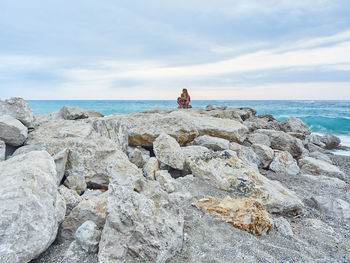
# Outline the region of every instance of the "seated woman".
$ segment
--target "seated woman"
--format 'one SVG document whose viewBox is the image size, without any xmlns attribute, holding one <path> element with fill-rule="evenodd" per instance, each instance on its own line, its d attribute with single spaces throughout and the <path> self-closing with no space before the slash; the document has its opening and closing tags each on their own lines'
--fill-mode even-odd
<svg viewBox="0 0 350 263">
<path fill-rule="evenodd" d="M 191 100 L 189 95 L 187 89 L 183 89 L 182 91 L 181 98 L 180 96 L 177 100 L 178 105 L 179 103 L 180 108 L 192 108 L 189 104 Z"/>
</svg>

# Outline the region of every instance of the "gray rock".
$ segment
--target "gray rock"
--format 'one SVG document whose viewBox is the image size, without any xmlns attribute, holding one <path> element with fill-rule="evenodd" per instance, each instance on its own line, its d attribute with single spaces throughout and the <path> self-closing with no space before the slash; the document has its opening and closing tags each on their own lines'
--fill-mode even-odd
<svg viewBox="0 0 350 263">
<path fill-rule="evenodd" d="M 157 137 L 153 144 L 153 148 L 156 158 L 161 162 L 175 169 L 182 170 L 184 167 L 185 157 L 182 151 L 180 146 L 176 140 L 170 136 L 164 133 L 163 133 Z"/>
<path fill-rule="evenodd" d="M 347 202 L 341 199 L 337 198 L 333 198 L 322 196 L 315 196 L 311 198 L 315 203 L 317 208 L 322 212 L 325 213 L 330 216 L 337 217 L 344 219 L 350 219 L 350 204 Z"/>
<path fill-rule="evenodd" d="M 65 149 L 61 151 L 53 156 L 56 166 L 57 175 L 57 179 L 58 185 L 60 184 L 63 178 L 65 173 L 66 165 L 68 158 L 69 150 L 67 149 Z M 85 179 L 84 180 L 85 182 Z"/>
<path fill-rule="evenodd" d="M 135 164 L 138 168 L 141 168 L 146 164 L 150 157 L 150 155 L 149 151 L 145 150 L 146 149 L 136 147 L 136 148 L 133 149 L 129 155 L 129 159 L 131 163 Z"/>
<path fill-rule="evenodd" d="M 210 111 L 215 109 L 212 105 L 208 104 L 210 105 L 207 105 L 205 109 L 206 111 Z"/>
<path fill-rule="evenodd" d="M 64 106 L 63 106 L 60 111 L 60 115 L 61 115 L 63 119 L 67 120 L 71 120 L 84 119 L 89 117 L 87 112 L 84 110 L 78 107 Z"/>
<path fill-rule="evenodd" d="M 143 169 L 144 174 L 147 179 L 155 180 L 155 175 L 158 170 L 159 172 L 159 163 L 156 157 L 151 157 L 144 166 Z"/>
<path fill-rule="evenodd" d="M 78 193 L 74 190 L 72 190 L 63 185 L 60 185 L 58 189 L 60 193 L 63 197 L 65 199 L 66 205 L 66 215 L 69 215 L 72 209 L 78 205 L 83 199 L 83 197 L 78 195 Z"/>
<path fill-rule="evenodd" d="M 59 263 L 98 263 L 98 261 L 97 254 L 91 254 L 87 252 L 74 240 L 70 245 L 66 252 L 65 253 L 63 258 L 61 262 L 60 260 Z M 54 261 L 52 262 L 56 262 L 58 261 Z"/>
<path fill-rule="evenodd" d="M 236 152 L 238 158 L 249 165 L 249 166 L 253 167 L 257 170 L 260 165 L 260 159 L 259 157 L 251 148 L 243 146 L 239 144 L 232 142 L 229 147 L 232 151 Z"/>
<path fill-rule="evenodd" d="M 0 116 L 7 115 L 9 115 L 18 120 L 24 125 L 28 128 L 33 128 L 34 126 L 35 117 L 33 112 L 28 104 L 21 98 L 12 98 L 2 101 L 0 99 Z"/>
<path fill-rule="evenodd" d="M 290 237 L 294 235 L 293 231 L 289 223 L 285 218 L 281 217 L 274 219 L 274 223 L 275 229 L 283 235 L 285 236 L 289 236 Z"/>
<path fill-rule="evenodd" d="M 27 139 L 28 131 L 27 127 L 22 124 L 21 122 L 14 118 L 9 115 L 3 115 L 1 116 L 0 117 L 0 140 L 4 141 L 7 144 L 13 146 L 18 146 L 23 145 L 23 144 L 26 140 Z"/>
<path fill-rule="evenodd" d="M 36 145 L 25 145 L 23 146 L 22 146 L 16 149 L 14 153 L 13 153 L 11 157 L 18 156 L 16 155 L 24 154 L 28 153 L 32 151 L 40 151 L 45 150 L 41 147 Z"/>
<path fill-rule="evenodd" d="M 0 162 L 5 160 L 6 146 L 5 142 L 1 140 L 0 141 Z"/>
<path fill-rule="evenodd" d="M 322 140 L 322 136 L 314 133 L 313 133 L 308 137 L 308 141 L 311 143 L 320 147 L 325 147 L 325 145 Z"/>
<path fill-rule="evenodd" d="M 284 132 L 288 132 L 299 133 L 307 135 L 311 134 L 311 132 L 308 126 L 300 119 L 293 117 L 287 119 L 281 123 L 281 128 Z"/>
<path fill-rule="evenodd" d="M 322 141 L 325 145 L 325 148 L 328 149 L 335 149 L 341 142 L 340 138 L 337 137 L 337 136 L 329 134 L 322 136 Z"/>
<path fill-rule="evenodd" d="M 75 235 L 75 239 L 77 242 L 86 252 L 91 253 L 97 253 L 98 249 L 98 245 L 101 237 L 101 231 L 93 221 L 86 221 L 76 230 Z"/>
<path fill-rule="evenodd" d="M 252 146 L 252 150 L 256 153 L 259 158 L 260 162 L 260 167 L 264 168 L 268 168 L 274 157 L 274 151 L 269 147 L 265 145 L 259 144 L 253 144 Z"/>
<path fill-rule="evenodd" d="M 299 160 L 299 166 L 301 170 L 305 173 L 316 175 L 323 175 L 332 177 L 336 177 L 342 179 L 344 179 L 344 173 L 339 170 L 339 168 L 331 164 L 324 161 L 315 159 L 310 157 L 306 157 Z"/>
<path fill-rule="evenodd" d="M 86 190 L 87 186 L 86 182 L 84 177 L 80 175 L 69 175 L 64 181 L 64 185 L 68 188 L 72 190 L 74 190 L 80 195 Z"/>
<path fill-rule="evenodd" d="M 275 155 L 274 158 L 269 167 L 269 169 L 277 173 L 287 174 L 291 175 L 295 175 L 299 173 L 300 170 L 298 166 L 297 161 L 293 159 L 292 155 L 288 152 L 282 151 L 275 151 Z"/>
<path fill-rule="evenodd" d="M 266 118 L 258 118 L 254 117 L 256 118 L 249 118 L 246 122 L 245 120 L 243 124 L 249 129 L 249 132 L 254 132 L 255 130 L 262 129 L 274 130 L 278 131 L 280 130 L 279 123 L 280 122 L 274 121 L 270 121 Z"/>
<path fill-rule="evenodd" d="M 213 150 L 216 151 L 226 150 L 229 149 L 229 145 L 230 143 L 228 140 L 220 138 L 210 136 L 206 135 L 203 135 L 196 138 L 195 139 L 193 142 L 194 145 L 199 145 Z"/>
<path fill-rule="evenodd" d="M 56 237 L 58 226 L 63 219 L 65 214 L 65 204 L 64 200 L 57 190 L 55 163 L 51 156 L 46 151 L 35 151 L 26 154 L 17 156 L 0 163 L 0 177 L 1 181 L 0 196 L 0 258 L 0 262 L 28 262 L 37 257 L 50 246 Z"/>
<path fill-rule="evenodd" d="M 167 170 L 160 170 L 155 173 L 155 178 L 157 182 L 159 182 L 160 185 L 162 189 L 168 193 L 170 193 L 175 192 L 179 184 L 175 179 L 173 179 Z"/>
<path fill-rule="evenodd" d="M 343 181 L 337 178 L 330 177 L 321 175 L 315 176 L 317 175 L 301 174 L 300 173 L 300 177 L 303 177 L 308 179 L 316 183 L 318 183 L 322 185 L 326 185 L 330 187 L 339 188 L 344 188 L 347 186 L 346 182 Z"/>
<path fill-rule="evenodd" d="M 186 159 L 190 157 L 196 156 L 200 156 L 206 153 L 210 152 L 210 151 L 207 147 L 196 145 L 191 146 L 181 147 L 182 150 L 184 154 Z"/>
<path fill-rule="evenodd" d="M 62 243 L 62 242 L 71 241 L 74 239 L 74 233 L 84 222 L 89 220 L 95 222 L 98 227 L 102 229 L 105 223 L 106 217 L 106 206 L 107 202 L 108 192 L 106 192 L 97 196 L 85 197 L 77 206 L 73 208 L 71 212 L 65 219 L 62 223 L 57 237 L 58 241 Z"/>
<path fill-rule="evenodd" d="M 305 155 L 309 152 L 304 148 L 304 146 L 301 140 L 293 137 L 286 133 L 281 131 L 269 130 L 260 129 L 254 132 L 257 133 L 263 134 L 268 135 L 271 141 L 271 148 L 276 150 L 287 151 L 294 157 L 297 158 Z"/>
<path fill-rule="evenodd" d="M 253 134 L 249 134 L 247 138 L 248 142 L 250 142 L 252 144 L 257 144 L 264 145 L 269 147 L 271 146 L 271 142 L 269 138 L 270 137 L 264 134 L 254 133 Z"/>
<path fill-rule="evenodd" d="M 105 116 L 101 113 L 96 111 L 91 110 L 87 110 L 86 112 L 89 118 L 93 118 L 96 117 L 98 118 L 103 117 Z"/>
<path fill-rule="evenodd" d="M 332 164 L 332 161 L 327 155 L 317 151 L 313 152 L 311 152 L 309 153 L 309 157 L 311 157 L 315 159 L 321 160 L 326 162 Z"/>
</svg>

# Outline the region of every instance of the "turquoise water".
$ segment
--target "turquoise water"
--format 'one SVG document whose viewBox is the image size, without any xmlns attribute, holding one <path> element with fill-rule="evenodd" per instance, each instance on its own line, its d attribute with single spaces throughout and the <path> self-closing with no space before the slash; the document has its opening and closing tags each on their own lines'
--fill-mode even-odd
<svg viewBox="0 0 350 263">
<path fill-rule="evenodd" d="M 229 101 L 218 100 L 214 101 L 191 101 L 192 107 L 204 107 L 209 104 L 216 106 L 245 107 L 251 107 L 257 110 L 258 114 L 269 113 L 279 120 L 283 120 L 292 116 L 300 118 L 307 123 L 313 132 L 325 134 L 328 133 L 340 135 L 350 136 L 350 101 Z M 53 100 L 27 100 L 35 114 L 47 114 L 59 111 L 61 107 L 65 105 L 70 106 L 77 106 L 87 110 L 95 110 L 100 112 L 105 115 L 110 115 L 116 113 L 128 113 L 137 112 L 154 108 L 163 109 L 171 109 L 177 107 L 176 101 L 102 101 L 100 100 L 96 101 L 66 100 L 68 101 L 60 100 L 57 101 Z"/>
</svg>

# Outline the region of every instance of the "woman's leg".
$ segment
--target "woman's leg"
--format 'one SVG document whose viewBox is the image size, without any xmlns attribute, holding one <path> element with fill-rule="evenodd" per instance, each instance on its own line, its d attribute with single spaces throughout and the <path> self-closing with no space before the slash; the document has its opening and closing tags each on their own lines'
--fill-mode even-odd
<svg viewBox="0 0 350 263">
<path fill-rule="evenodd" d="M 181 109 L 182 107 L 183 109 L 182 101 L 180 97 L 179 99 L 178 97 L 177 102 Z"/>
<path fill-rule="evenodd" d="M 185 104 L 185 108 L 188 108 L 189 103 L 188 99 Z"/>
</svg>

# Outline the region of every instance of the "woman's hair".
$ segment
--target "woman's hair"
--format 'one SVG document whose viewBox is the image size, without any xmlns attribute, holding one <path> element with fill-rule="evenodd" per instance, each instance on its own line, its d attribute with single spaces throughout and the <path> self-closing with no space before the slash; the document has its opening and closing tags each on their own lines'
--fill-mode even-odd
<svg viewBox="0 0 350 263">
<path fill-rule="evenodd" d="M 183 93 L 185 98 L 188 98 L 189 96 L 187 89 L 183 89 Z"/>
</svg>

